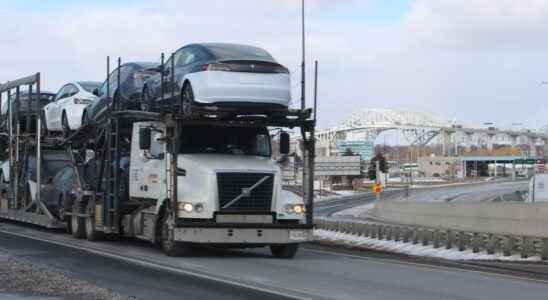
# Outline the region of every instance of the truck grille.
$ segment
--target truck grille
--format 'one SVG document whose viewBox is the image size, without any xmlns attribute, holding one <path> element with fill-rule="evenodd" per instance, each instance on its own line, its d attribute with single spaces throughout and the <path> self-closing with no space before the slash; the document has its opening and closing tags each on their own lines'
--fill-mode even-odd
<svg viewBox="0 0 548 300">
<path fill-rule="evenodd" d="M 219 208 L 220 211 L 261 211 L 270 212 L 272 200 L 274 175 L 270 173 L 227 173 L 217 173 L 218 188 Z M 249 188 L 265 177 L 268 176 L 268 179 L 267 179 L 250 192 L 249 196 L 244 196 L 226 208 L 222 207 L 243 193 L 243 189 Z"/>
</svg>

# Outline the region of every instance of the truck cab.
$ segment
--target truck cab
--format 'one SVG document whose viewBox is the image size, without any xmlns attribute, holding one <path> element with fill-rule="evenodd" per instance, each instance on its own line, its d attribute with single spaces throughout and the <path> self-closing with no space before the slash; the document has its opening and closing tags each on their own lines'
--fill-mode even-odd
<svg viewBox="0 0 548 300">
<path fill-rule="evenodd" d="M 311 228 L 306 224 L 304 203 L 301 197 L 282 189 L 281 171 L 277 162 L 272 159 L 271 138 L 268 128 L 259 126 L 191 124 L 181 126 L 173 148 L 164 122 L 137 122 L 133 124 L 129 179 L 129 199 L 152 203 L 138 215 L 132 214 L 123 217 L 123 230 L 130 230 L 136 236 L 143 236 L 156 241 L 161 240 L 164 250 L 182 248 L 191 243 L 204 243 L 235 247 L 270 246 L 274 256 L 291 257 L 296 253 L 298 244 L 311 239 Z M 176 201 L 169 201 L 175 193 L 170 189 L 176 189 Z M 279 141 L 284 144 L 290 141 Z M 166 241 L 169 236 L 172 240 Z M 174 185 L 173 178 L 177 180 Z"/>
</svg>

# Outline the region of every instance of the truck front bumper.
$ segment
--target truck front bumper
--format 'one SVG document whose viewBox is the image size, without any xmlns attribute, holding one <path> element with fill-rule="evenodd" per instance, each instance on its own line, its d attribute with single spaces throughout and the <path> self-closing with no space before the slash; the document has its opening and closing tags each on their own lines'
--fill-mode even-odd
<svg viewBox="0 0 548 300">
<path fill-rule="evenodd" d="M 245 244 L 261 245 L 274 244 L 282 244 L 299 243 L 311 241 L 313 236 L 312 229 L 308 228 L 248 228 L 206 227 L 176 227 L 174 230 L 174 237 L 176 241 L 197 243 L 220 244 L 236 244 L 240 245 Z"/>
</svg>

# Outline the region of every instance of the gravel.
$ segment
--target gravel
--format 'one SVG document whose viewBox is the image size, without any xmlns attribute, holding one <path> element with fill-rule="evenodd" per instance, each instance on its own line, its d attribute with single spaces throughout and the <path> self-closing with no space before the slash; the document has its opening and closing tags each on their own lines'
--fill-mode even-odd
<svg viewBox="0 0 548 300">
<path fill-rule="evenodd" d="M 17 299 L 60 299 L 97 300 L 124 299 L 133 300 L 138 298 L 124 296 L 117 294 L 110 290 L 102 288 L 88 282 L 70 277 L 66 274 L 51 270 L 46 266 L 31 264 L 4 254 L 0 253 L 0 298 Z"/>
</svg>

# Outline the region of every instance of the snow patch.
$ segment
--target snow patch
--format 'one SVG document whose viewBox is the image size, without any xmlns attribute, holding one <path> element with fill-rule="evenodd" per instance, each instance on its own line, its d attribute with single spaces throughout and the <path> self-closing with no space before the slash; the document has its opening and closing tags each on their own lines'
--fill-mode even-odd
<svg viewBox="0 0 548 300">
<path fill-rule="evenodd" d="M 502 253 L 488 254 L 484 252 L 474 253 L 470 250 L 460 251 L 456 249 L 434 248 L 430 245 L 424 246 L 420 244 L 405 243 L 401 241 L 393 241 L 381 240 L 360 236 L 338 232 L 320 229 L 314 230 L 314 238 L 318 241 L 327 241 L 354 247 L 386 251 L 416 256 L 420 256 L 440 258 L 451 260 L 479 260 L 502 261 L 516 261 L 539 262 L 543 260 L 538 256 L 532 256 L 528 258 L 522 258 L 518 253 L 511 256 L 504 256 Z"/>
</svg>

